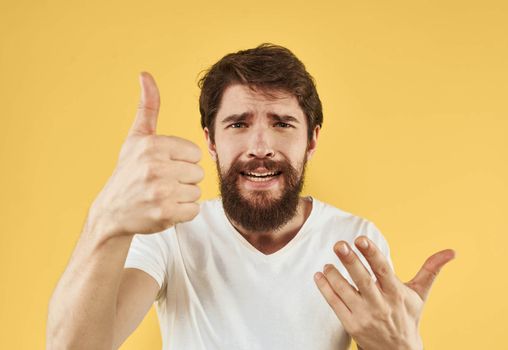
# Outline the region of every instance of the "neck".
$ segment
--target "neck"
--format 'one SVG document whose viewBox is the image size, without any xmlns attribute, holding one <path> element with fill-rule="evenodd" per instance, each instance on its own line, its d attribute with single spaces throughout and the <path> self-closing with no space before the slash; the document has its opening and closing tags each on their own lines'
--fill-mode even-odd
<svg viewBox="0 0 508 350">
<path fill-rule="evenodd" d="M 293 218 L 276 231 L 258 232 L 249 231 L 228 217 L 229 220 L 239 233 L 253 246 L 264 254 L 270 254 L 275 252 L 282 248 L 294 238 L 301 228 L 309 216 L 312 209 L 312 200 L 308 197 L 300 197 L 296 213 Z"/>
</svg>

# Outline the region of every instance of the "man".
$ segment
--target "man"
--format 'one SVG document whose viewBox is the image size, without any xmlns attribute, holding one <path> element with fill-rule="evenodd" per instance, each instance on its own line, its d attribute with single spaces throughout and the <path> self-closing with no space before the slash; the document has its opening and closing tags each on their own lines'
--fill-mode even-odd
<svg viewBox="0 0 508 350">
<path fill-rule="evenodd" d="M 165 349 L 348 349 L 352 337 L 362 349 L 423 349 L 418 326 L 424 302 L 437 272 L 455 255 L 452 250 L 442 251 L 429 258 L 413 280 L 405 284 L 399 281 L 392 271 L 388 245 L 376 227 L 368 221 L 328 205 L 312 197 L 300 198 L 306 163 L 315 151 L 323 119 L 320 101 L 312 79 L 301 62 L 286 48 L 264 43 L 256 48 L 227 55 L 213 66 L 201 80 L 200 113 L 209 153 L 216 162 L 220 183 L 221 198 L 198 203 L 200 191 L 197 185 L 205 175 L 198 164 L 201 157 L 200 149 L 189 141 L 173 136 L 157 135 L 155 131 L 160 101 L 155 81 L 147 72 L 141 75 L 142 94 L 138 113 L 120 153 L 116 170 L 92 205 L 82 234 L 68 266 L 57 286 L 50 302 L 47 336 L 48 348 L 97 349 L 117 348 L 134 331 L 155 300 Z"/>
</svg>

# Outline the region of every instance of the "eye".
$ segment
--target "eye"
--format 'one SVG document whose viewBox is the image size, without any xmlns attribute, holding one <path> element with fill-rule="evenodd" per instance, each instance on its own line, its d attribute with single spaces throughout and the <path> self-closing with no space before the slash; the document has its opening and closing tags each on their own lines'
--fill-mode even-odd
<svg viewBox="0 0 508 350">
<path fill-rule="evenodd" d="M 274 125 L 279 125 L 283 128 L 289 128 L 293 127 L 293 126 L 287 123 L 282 122 L 278 122 Z"/>
<path fill-rule="evenodd" d="M 246 125 L 246 123 L 244 122 L 238 122 L 234 123 L 230 125 L 229 126 L 229 127 L 234 128 L 240 128 Z"/>
</svg>

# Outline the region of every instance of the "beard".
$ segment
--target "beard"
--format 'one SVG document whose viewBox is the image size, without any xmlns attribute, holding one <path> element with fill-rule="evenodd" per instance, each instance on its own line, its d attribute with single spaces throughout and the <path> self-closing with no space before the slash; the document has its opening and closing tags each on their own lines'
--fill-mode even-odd
<svg viewBox="0 0 508 350">
<path fill-rule="evenodd" d="M 236 160 L 231 166 L 226 173 L 222 175 L 219 158 L 216 162 L 223 208 L 228 217 L 247 230 L 260 233 L 279 230 L 296 215 L 299 202 L 300 194 L 303 188 L 307 157 L 306 153 L 301 166 L 301 175 L 287 160 L 275 161 L 268 159 L 256 159 L 246 162 Z M 280 172 L 278 176 L 282 182 L 282 192 L 279 197 L 275 197 L 272 190 L 250 190 L 246 197 L 239 188 L 239 180 L 243 173 L 255 170 L 260 167 L 264 168 L 269 172 Z"/>
</svg>

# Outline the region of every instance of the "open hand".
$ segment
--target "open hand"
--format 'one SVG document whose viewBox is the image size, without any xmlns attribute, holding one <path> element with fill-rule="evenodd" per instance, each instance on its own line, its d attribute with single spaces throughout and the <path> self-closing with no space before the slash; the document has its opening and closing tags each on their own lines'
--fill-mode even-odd
<svg viewBox="0 0 508 350">
<path fill-rule="evenodd" d="M 334 250 L 347 270 L 358 289 L 351 285 L 333 265 L 326 264 L 322 273 L 318 271 L 314 277 L 319 290 L 342 323 L 345 329 L 362 349 L 366 350 L 375 349 L 422 349 L 423 346 L 418 327 L 423 308 L 433 282 L 442 267 L 455 257 L 455 252 L 450 249 L 444 250 L 434 254 L 427 259 L 420 270 L 412 280 L 403 284 L 394 273 L 385 257 L 372 241 L 365 236 L 360 236 L 355 241 L 355 245 L 365 257 L 376 277 L 376 283 L 369 272 L 349 245 L 343 241 L 337 242 L 334 246 Z"/>
</svg>

